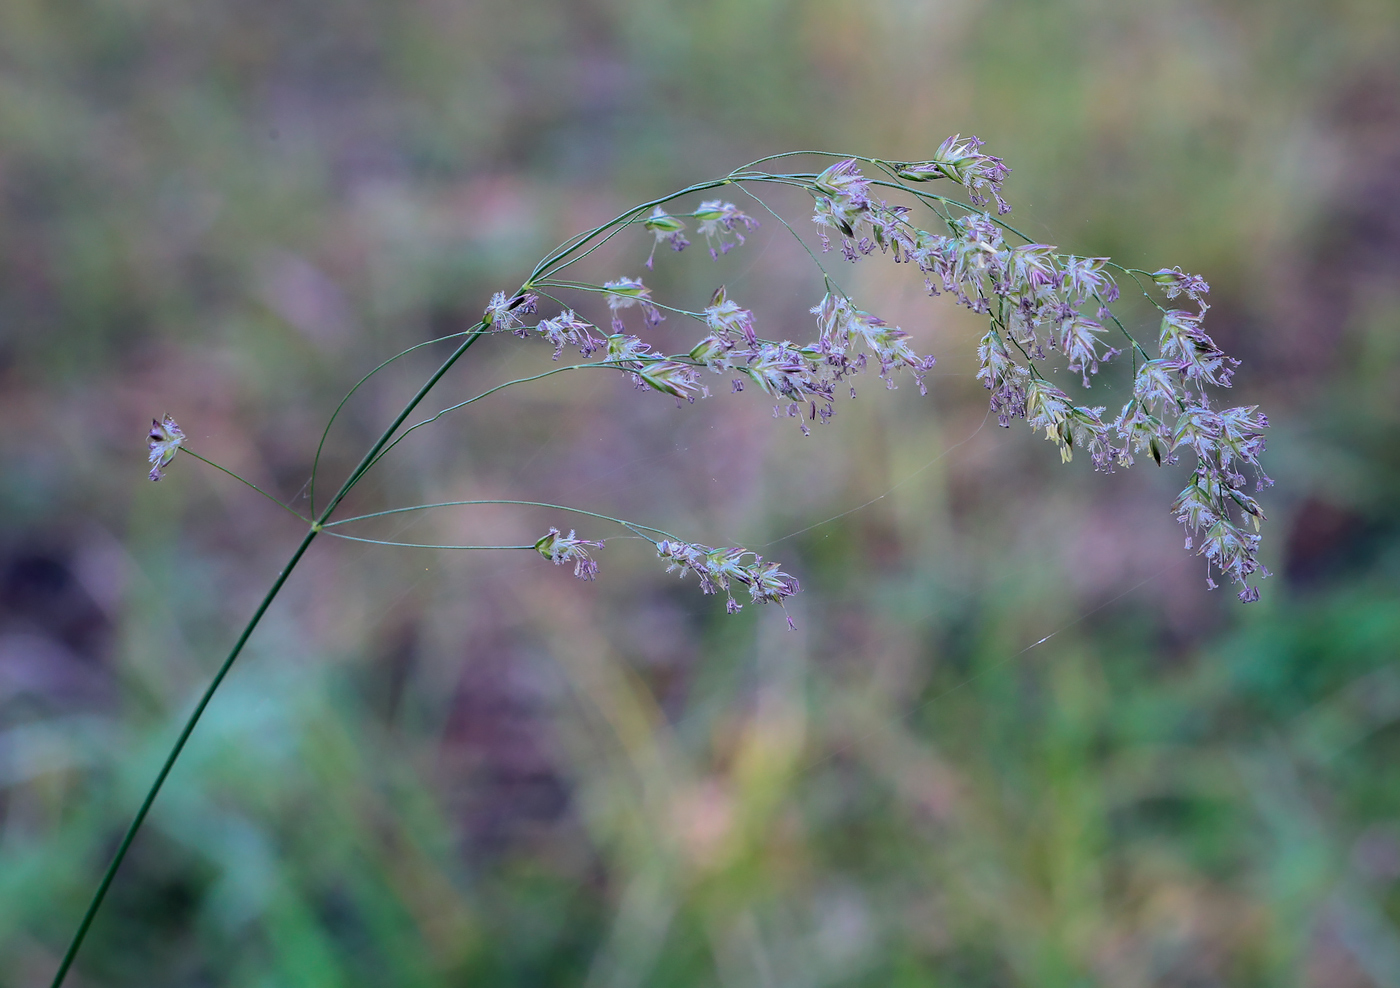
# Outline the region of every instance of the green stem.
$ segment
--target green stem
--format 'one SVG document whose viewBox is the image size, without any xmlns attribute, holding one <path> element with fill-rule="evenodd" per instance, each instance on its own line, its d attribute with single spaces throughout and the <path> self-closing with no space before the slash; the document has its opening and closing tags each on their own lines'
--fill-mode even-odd
<svg viewBox="0 0 1400 988">
<path fill-rule="evenodd" d="M 206 707 L 264 614 L 319 531 L 317 525 L 309 530 L 263 599 L 189 717 L 125 834 L 94 895 L 52 981 L 52 988 L 61 986 L 120 866 L 136 834 L 142 825 L 159 792 Z"/>
<path fill-rule="evenodd" d="M 532 285 L 535 281 L 551 276 L 554 272 L 570 265 L 596 250 L 609 240 L 622 228 L 629 224 L 631 218 L 651 209 L 687 195 L 722 187 L 731 183 L 731 177 L 699 183 L 639 205 L 620 214 L 612 220 L 568 241 L 552 252 L 536 266 L 527 284 Z M 609 235 L 579 256 L 566 261 L 569 256 L 597 236 L 611 230 Z"/>
<path fill-rule="evenodd" d="M 120 866 L 177 759 L 215 693 L 282 587 L 341 501 L 377 461 L 404 422 L 454 364 L 484 334 L 485 324 L 480 322 L 431 377 L 418 390 L 344 481 L 337 493 L 316 518 L 258 606 L 189 717 L 119 845 L 98 886 L 51 982 L 51 988 L 61 987 Z M 521 291 L 594 251 L 644 211 L 685 195 L 733 184 L 732 176 L 727 178 L 698 184 L 630 209 L 611 221 L 563 244 L 539 263 Z M 577 254 L 580 248 L 604 234 L 602 241 Z"/>
<path fill-rule="evenodd" d="M 213 696 L 271 604 L 333 511 L 355 485 L 402 424 L 446 373 L 482 334 L 473 332 L 444 362 L 409 401 L 366 454 L 307 532 L 256 609 L 186 722 L 109 864 L 67 949 L 51 984 L 51 988 L 60 988 L 129 848 L 175 763 Z"/>
<path fill-rule="evenodd" d="M 410 353 L 422 348 L 467 334 L 468 333 L 455 333 L 417 344 L 407 348 L 382 362 L 359 380 L 340 401 L 330 417 L 323 431 L 313 462 L 308 497 L 311 513 L 315 514 L 315 492 L 319 463 L 331 428 L 345 406 L 360 388 L 373 376 L 391 363 Z M 467 332 L 475 334 L 479 333 L 480 327 Z"/>
<path fill-rule="evenodd" d="M 317 519 L 315 527 L 319 528 L 328 520 L 333 511 L 375 461 L 379 454 L 390 441 L 392 436 L 459 358 L 484 334 L 473 331 L 471 335 L 453 352 L 410 400 L 362 459 Z M 485 328 L 481 323 L 477 328 Z"/>
</svg>

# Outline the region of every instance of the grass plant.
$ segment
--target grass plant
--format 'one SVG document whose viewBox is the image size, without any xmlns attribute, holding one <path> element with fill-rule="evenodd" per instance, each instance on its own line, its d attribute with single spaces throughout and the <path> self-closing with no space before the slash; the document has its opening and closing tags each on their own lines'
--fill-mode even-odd
<svg viewBox="0 0 1400 988">
<path fill-rule="evenodd" d="M 388 546 L 533 552 L 589 581 L 596 577 L 606 538 L 585 539 L 553 527 L 531 544 L 427 545 L 351 534 L 344 526 L 420 511 L 498 504 L 528 505 L 619 527 L 652 545 L 668 571 L 694 576 L 704 594 L 723 595 L 731 615 L 751 603 L 784 604 L 801 590 L 797 578 L 745 546 L 706 546 L 636 520 L 561 504 L 480 498 L 417 504 L 340 517 L 341 504 L 372 470 L 390 470 L 394 454 L 414 433 L 504 389 L 579 371 L 622 373 L 648 396 L 683 404 L 711 395 L 706 380 L 722 379 L 732 391 L 757 388 L 774 401 L 773 416 L 794 422 L 805 436 L 834 416 L 840 398 L 869 369 L 890 389 L 905 374 L 921 388 L 935 361 L 916 352 L 912 336 L 858 306 L 831 268 L 883 255 L 921 277 L 930 296 L 945 295 L 989 321 L 978 348 L 977 378 L 990 393 L 990 411 L 1003 427 L 1020 417 L 1055 445 L 1066 463 L 1080 450 L 1101 470 L 1110 472 L 1145 455 L 1161 466 L 1191 455 L 1192 476 L 1172 508 L 1207 570 L 1238 582 L 1242 601 L 1258 600 L 1260 506 L 1245 489 L 1244 469 L 1254 472 L 1257 490 L 1269 482 L 1258 466 L 1267 421 L 1255 406 L 1220 407 L 1212 393 L 1229 385 L 1235 362 L 1202 329 L 1209 287 L 1201 277 L 1166 267 L 1153 272 L 1115 265 L 1109 258 L 1069 256 L 1020 233 L 1002 218 L 1010 209 L 1001 192 L 1009 169 L 976 141 L 954 136 L 924 161 L 902 162 L 822 152 L 795 152 L 758 159 L 724 176 L 634 206 L 545 255 L 515 291 L 496 293 L 475 325 L 448 338 L 457 342 L 319 508 L 315 494 L 327 434 L 356 392 L 385 367 L 427 344 L 401 350 L 361 378 L 330 415 L 311 466 L 307 516 L 194 450 L 181 426 L 169 415 L 154 421 L 149 442 L 153 481 L 184 451 L 298 516 L 307 528 L 195 704 L 112 857 L 51 982 L 62 985 L 151 807 L 234 663 L 314 541 L 323 536 Z M 689 309 L 661 301 L 638 277 L 626 275 L 596 284 L 568 277 L 572 267 L 615 239 L 640 232 L 652 238 L 645 266 L 691 247 L 690 232 L 714 258 L 744 244 L 746 232 L 775 219 L 821 271 L 826 291 L 813 307 L 818 337 L 805 343 L 765 338 L 757 321 L 719 286 L 705 306 Z M 501 335 L 531 338 L 600 358 L 507 380 L 411 423 L 412 416 L 475 345 Z M 1084 388 L 1121 351 L 1107 339 L 1121 336 L 1131 365 L 1130 399 L 1115 417 L 1054 385 L 1043 372 L 1061 362 Z M 1154 354 L 1141 344 L 1113 311 L 1121 279 L 1132 283 L 1158 310 L 1161 326 Z M 819 244 L 812 245 L 762 196 L 767 187 L 791 187 L 810 195 Z M 705 334 L 688 349 L 668 354 L 629 330 L 627 321 L 639 316 L 647 333 L 669 318 L 694 321 Z M 648 912 L 647 878 L 640 873 L 618 923 L 668 922 Z M 629 930 L 618 926 L 613 964 L 647 967 L 627 945 Z M 715 948 L 721 964 L 747 937 L 742 917 Z M 1087 688 L 1070 666 L 1055 686 L 1073 703 Z M 721 197 L 676 209 L 708 193 L 732 193 L 754 203 L 761 220 Z M 787 769 L 755 764 L 750 784 L 762 790 Z M 608 702 L 619 725 L 631 718 L 621 684 Z M 824 164 L 820 171 L 770 171 L 796 157 Z M 925 188 L 936 180 L 962 187 L 965 199 L 933 194 Z M 605 304 L 610 324 L 582 314 Z M 899 745 L 881 730 L 863 741 Z M 1179 297 L 1195 305 L 1194 311 L 1168 307 Z M 653 880 L 666 884 L 665 865 Z M 644 777 L 658 768 L 638 764 Z"/>
</svg>

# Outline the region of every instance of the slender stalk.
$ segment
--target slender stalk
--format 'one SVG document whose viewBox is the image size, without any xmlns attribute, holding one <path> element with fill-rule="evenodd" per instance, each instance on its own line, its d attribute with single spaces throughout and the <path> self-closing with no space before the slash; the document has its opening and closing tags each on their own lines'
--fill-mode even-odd
<svg viewBox="0 0 1400 988">
<path fill-rule="evenodd" d="M 350 474 L 318 518 L 314 526 L 318 531 L 329 518 L 333 511 L 369 468 L 397 430 L 460 357 L 484 334 L 473 332 L 445 361 L 410 400 Z"/>
<path fill-rule="evenodd" d="M 681 541 L 678 537 L 667 531 L 601 513 L 559 504 L 511 499 L 476 499 L 416 505 L 384 510 L 327 523 L 324 528 L 329 529 L 344 524 L 408 512 L 445 507 L 480 505 L 516 505 L 549 508 L 600 519 L 617 524 L 638 533 L 651 532 L 672 541 Z"/>
<path fill-rule="evenodd" d="M 182 452 L 224 473 L 255 491 L 272 502 L 290 513 L 303 522 L 309 524 L 310 520 L 271 494 L 263 490 L 241 476 L 213 461 L 206 458 L 187 447 L 182 447 Z"/>
<path fill-rule="evenodd" d="M 207 706 L 262 617 L 319 531 L 319 527 L 311 527 L 264 597 L 190 715 L 119 845 L 70 943 L 52 982 L 52 988 L 61 986 L 120 866 L 165 781 Z"/>
<path fill-rule="evenodd" d="M 612 220 L 574 238 L 555 250 L 538 264 L 532 273 L 528 283 L 532 284 L 571 264 L 592 252 L 605 243 L 618 231 L 613 228 L 622 228 L 629 224 L 631 219 L 654 207 L 694 193 L 722 187 L 731 183 L 731 177 L 695 184 L 686 188 L 636 206 L 617 216 Z M 566 258 L 592 239 L 610 230 L 614 231 L 581 255 L 565 262 Z"/>
<path fill-rule="evenodd" d="M 533 544 L 513 545 L 476 545 L 454 544 L 430 544 L 389 541 L 345 535 L 334 532 L 326 532 L 326 536 L 364 543 L 394 547 L 418 548 L 438 550 L 535 550 L 537 546 Z"/>
<path fill-rule="evenodd" d="M 175 763 L 209 703 L 266 612 L 336 507 L 356 484 L 403 423 L 453 365 L 483 334 L 473 332 L 420 388 L 367 452 L 326 507 L 312 524 L 245 626 L 196 706 L 188 718 L 110 862 L 69 945 L 51 983 L 51 988 L 61 987 L 119 868 Z"/>
<path fill-rule="evenodd" d="M 328 420 L 323 432 L 314 458 L 308 496 L 311 514 L 315 514 L 315 492 L 319 463 L 331 428 L 342 410 L 358 390 L 362 386 L 372 377 L 389 364 L 421 348 L 471 333 L 478 333 L 480 325 L 467 333 L 456 333 L 423 342 L 407 348 L 382 362 L 359 380 L 340 401 Z"/>
</svg>

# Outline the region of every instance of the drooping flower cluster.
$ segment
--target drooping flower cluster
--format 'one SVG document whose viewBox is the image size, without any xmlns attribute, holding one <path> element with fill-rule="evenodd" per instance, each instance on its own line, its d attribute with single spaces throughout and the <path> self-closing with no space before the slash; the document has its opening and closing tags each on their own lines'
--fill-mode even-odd
<svg viewBox="0 0 1400 988">
<path fill-rule="evenodd" d="M 914 353 L 907 333 L 856 307 L 845 297 L 830 293 L 811 311 L 818 317 L 818 339 L 805 345 L 759 338 L 753 312 L 738 305 L 721 285 L 702 314 L 709 333 L 687 352 L 670 356 L 657 351 L 639 337 L 626 333 L 616 311 L 635 305 L 653 308 L 650 289 L 637 279 L 626 277 L 603 283 L 613 315 L 613 333 L 607 335 L 569 309 L 532 327 L 517 326 L 512 330 L 523 337 L 532 329 L 555 346 L 556 360 L 565 346 L 576 346 L 584 357 L 605 350 L 602 363 L 630 371 L 637 385 L 689 401 L 711 394 L 696 372 L 701 367 L 732 377 L 732 391 L 742 391 L 745 379 L 779 402 L 774 414 L 796 418 L 803 434 L 810 434 L 810 421 L 827 422 L 832 416 L 837 385 L 864 370 L 873 359 L 888 387 L 894 387 L 894 373 L 908 367 L 923 392 L 925 375 L 934 365 L 934 359 Z"/>
<path fill-rule="evenodd" d="M 693 402 L 696 397 L 708 396 L 709 391 L 700 383 L 695 369 L 691 366 L 658 353 L 639 338 L 621 333 L 616 333 L 607 337 L 607 362 L 629 370 L 638 386 L 652 389 L 675 397 Z"/>
<path fill-rule="evenodd" d="M 953 136 L 925 162 L 876 164 L 908 184 L 948 178 L 968 190 L 971 207 L 938 198 L 944 233 L 919 228 L 906 205 L 889 204 L 874 193 L 892 182 L 870 180 L 855 159 L 840 160 L 806 182 L 814 201 L 813 221 L 827 250 L 839 236 L 841 253 L 852 262 L 879 251 L 918 268 L 931 295 L 945 294 L 990 321 L 979 343 L 977 378 L 990 393 L 990 407 L 1002 427 L 1021 417 L 1056 445 L 1064 461 L 1085 450 L 1098 470 L 1110 471 L 1145 453 L 1159 464 L 1174 462 L 1183 448 L 1195 453 L 1196 469 L 1173 509 L 1207 563 L 1243 585 L 1242 600 L 1258 597 L 1247 579 L 1259 572 L 1257 530 L 1264 515 L 1245 489 L 1244 467 L 1254 474 L 1256 490 L 1270 483 L 1259 465 L 1267 419 L 1253 406 L 1217 409 L 1208 389 L 1229 387 L 1236 363 L 1202 329 L 1209 286 L 1201 277 L 1171 267 L 1148 273 L 1118 268 L 1106 258 L 1065 255 L 1045 243 L 1008 244 L 1005 224 L 980 208 L 995 200 L 999 214 L 1011 209 L 1000 191 L 1009 170 L 977 140 Z M 663 319 L 649 289 L 638 279 L 626 277 L 603 283 L 614 331 L 606 336 L 568 310 L 534 327 L 556 347 L 577 346 L 585 356 L 605 348 L 605 363 L 630 371 L 639 386 L 691 401 L 709 394 L 695 372 L 700 367 L 731 376 L 733 392 L 751 383 L 778 402 L 773 413 L 796 418 L 805 434 L 809 422 L 830 420 L 837 388 L 873 362 L 889 387 L 899 369 L 909 369 L 921 388 L 934 360 L 914 352 L 908 333 L 856 307 L 845 294 L 831 287 L 815 308 L 818 338 L 806 344 L 762 338 L 753 312 L 738 305 L 721 286 L 701 315 L 708 333 L 686 353 L 667 356 L 625 331 L 620 311 L 639 306 L 649 328 Z M 1087 388 L 1103 366 L 1122 353 L 1107 340 L 1111 328 L 1122 331 L 1134 351 L 1133 395 L 1115 418 L 1101 405 L 1080 402 L 1046 379 L 1044 369 L 1057 359 Z M 1196 304 L 1196 311 L 1164 308 L 1155 358 L 1127 334 L 1109 307 L 1120 295 L 1111 267 L 1159 287 L 1168 302 L 1182 296 Z M 730 203 L 712 199 L 692 213 L 715 256 L 740 242 L 755 223 Z M 533 311 L 534 297 L 496 295 L 487 315 L 497 326 L 520 326 L 518 312 Z M 682 250 L 684 224 L 657 207 L 642 223 L 656 238 Z"/>
<path fill-rule="evenodd" d="M 704 594 L 725 593 L 727 612 L 734 615 L 743 609 L 733 595 L 738 586 L 746 587 L 752 602 L 784 604 L 785 599 L 801 591 L 797 579 L 782 570 L 777 562 L 764 560 L 761 555 L 738 547 L 712 547 L 668 539 L 656 543 L 658 557 L 667 561 L 667 572 L 695 573 Z M 594 580 L 599 568 L 587 550 L 604 547 L 604 542 L 579 539 L 572 529 L 566 537 L 557 528 L 551 527 L 546 535 L 533 545 L 542 557 L 558 565 L 573 563 L 575 576 L 585 581 Z M 794 624 L 789 616 L 789 627 Z"/>
<path fill-rule="evenodd" d="M 734 584 L 746 586 L 752 601 L 781 604 L 787 598 L 801 591 L 797 579 L 781 570 L 777 562 L 764 560 L 761 555 L 738 547 L 712 548 L 704 545 L 668 540 L 657 543 L 658 556 L 667 561 L 667 572 L 696 573 L 704 594 L 724 593 L 727 598 L 727 611 L 733 615 L 743 608 L 733 596 Z M 789 616 L 788 621 L 790 628 L 793 623 Z"/>
<path fill-rule="evenodd" d="M 710 304 L 705 310 L 706 323 L 716 337 L 733 343 L 736 336 L 741 337 L 749 347 L 757 346 L 757 339 L 752 311 L 740 308 L 733 300 L 728 299 L 725 287 L 721 286 L 713 295 Z"/>
<path fill-rule="evenodd" d="M 752 312 L 737 306 L 720 287 L 704 313 L 710 333 L 690 351 L 689 358 L 719 374 L 739 374 L 733 381 L 733 391 L 742 391 L 745 376 L 781 404 L 774 409 L 777 416 L 786 401 L 788 417 L 798 418 L 803 434 L 810 434 L 809 421 L 827 422 L 833 413 L 836 385 L 864 369 L 872 355 L 878 363 L 881 377 L 893 388 L 893 372 L 904 366 L 911 368 L 923 392 L 923 377 L 934 364 L 933 358 L 914 354 L 905 331 L 854 307 L 848 299 L 830 293 L 811 311 L 818 316 L 819 339 L 801 346 L 788 341 L 769 341 L 758 338 Z"/>
<path fill-rule="evenodd" d="M 1185 273 L 1178 266 L 1170 269 L 1164 268 L 1152 273 L 1151 277 L 1156 284 L 1161 285 L 1167 298 L 1172 299 L 1183 293 L 1199 304 L 1203 304 L 1203 296 L 1209 293 L 1209 284 L 1199 276 Z"/>
<path fill-rule="evenodd" d="M 171 416 L 166 414 L 159 421 L 152 419 L 152 428 L 148 438 L 149 462 L 153 465 L 148 477 L 152 481 L 159 481 L 164 475 L 164 469 L 173 459 L 185 441 L 185 435 Z"/>
<path fill-rule="evenodd" d="M 1170 300 L 1185 295 L 1199 310 L 1163 309 L 1157 359 L 1132 342 L 1141 355 L 1131 398 L 1116 418 L 1105 421 L 1104 408 L 1081 405 L 1046 380 L 1036 366 L 1057 349 L 1086 389 L 1099 367 L 1121 353 L 1103 340 L 1119 292 L 1106 258 L 1066 256 L 1047 244 L 1008 245 L 999 222 L 983 211 L 947 218 L 948 233 L 939 235 L 913 226 L 905 209 L 873 198 L 870 184 L 853 159 L 833 164 L 813 181 L 814 220 L 827 246 L 826 230 L 840 231 L 844 256 L 854 261 L 878 248 L 920 268 L 930 294 L 948 293 L 968 309 L 989 316 L 990 327 L 979 343 L 977 377 L 991 393 L 990 404 L 1002 427 L 1020 416 L 1055 442 L 1066 462 L 1076 448 L 1088 450 L 1096 467 L 1106 471 L 1133 463 L 1134 454 L 1149 453 L 1156 463 L 1173 462 L 1182 447 L 1196 453 L 1196 470 L 1173 510 L 1209 563 L 1242 585 L 1241 600 L 1256 600 L 1259 592 L 1245 581 L 1255 573 L 1267 574 L 1257 559 L 1258 536 L 1244 530 L 1264 517 L 1256 501 L 1245 493 L 1244 466 L 1254 474 L 1256 490 L 1270 483 L 1258 464 L 1267 420 L 1255 406 L 1215 409 L 1206 387 L 1229 387 L 1237 361 L 1227 356 L 1202 328 L 1209 284 L 1177 267 L 1145 274 Z M 980 153 L 980 141 L 961 142 L 955 137 L 946 142 L 929 162 L 899 166 L 898 177 L 916 183 L 944 176 L 965 185 L 977 205 L 984 205 L 989 191 L 1003 214 L 1010 208 L 999 192 L 1007 170 L 999 159 Z M 899 349 L 903 338 L 874 339 L 853 319 L 869 347 L 886 361 L 908 360 Z"/>
<path fill-rule="evenodd" d="M 572 529 L 567 536 L 563 536 L 558 528 L 551 527 L 546 535 L 537 541 L 533 546 L 540 555 L 558 565 L 563 565 L 570 562 L 574 562 L 574 576 L 586 581 L 594 580 L 598 571 L 598 564 L 589 556 L 588 548 L 604 548 L 604 542 L 578 539 Z"/>
<path fill-rule="evenodd" d="M 851 159 L 832 165 L 821 173 L 814 182 L 815 209 L 813 221 L 818 225 L 824 248 L 829 249 L 829 241 L 824 231 L 829 227 L 843 234 L 847 257 L 854 259 L 851 244 L 862 221 L 870 216 L 873 202 L 869 195 L 870 183 L 860 171 L 855 161 Z"/>
</svg>

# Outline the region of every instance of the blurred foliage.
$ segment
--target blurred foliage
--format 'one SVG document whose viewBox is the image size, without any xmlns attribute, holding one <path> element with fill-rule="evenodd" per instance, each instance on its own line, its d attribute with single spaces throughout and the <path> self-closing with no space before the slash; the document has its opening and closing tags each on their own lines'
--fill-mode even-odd
<svg viewBox="0 0 1400 988">
<path fill-rule="evenodd" d="M 366 369 L 405 346 L 460 330 L 553 243 L 635 202 L 776 151 L 808 146 L 917 159 L 951 132 L 978 133 L 1009 165 L 1017 225 L 1068 250 L 1203 272 L 1213 285 L 1215 336 L 1244 360 L 1236 392 L 1271 415 L 1270 579 L 1258 606 L 1207 593 L 1165 510 L 1178 470 L 1095 478 L 1033 437 L 991 428 L 971 372 L 972 325 L 881 266 L 859 271 L 861 298 L 940 356 L 933 395 L 864 393 L 810 441 L 736 395 L 678 411 L 603 380 L 521 390 L 409 443 L 358 503 L 522 496 L 621 513 L 710 543 L 746 539 L 804 578 L 792 635 L 776 614 L 724 615 L 624 540 L 609 543 L 597 585 L 530 560 L 319 544 L 211 708 L 121 872 L 71 984 L 178 985 L 1400 985 L 1400 525 L 1400 16 L 1391 0 L 1065 0 L 744 0 L 399 0 L 8 0 L 0 6 L 0 678 L 0 987 L 46 985 L 101 869 L 196 695 L 298 534 L 279 510 L 185 457 L 158 487 L 144 482 L 145 420 L 170 411 L 199 450 L 304 507 L 312 453 L 329 409 Z M 658 258 L 657 285 L 700 300 L 721 280 L 772 325 L 798 327 L 818 284 L 771 223 L 729 258 Z M 337 481 L 439 353 L 431 346 L 366 387 L 330 437 L 325 474 Z M 561 518 L 506 508 L 411 520 L 377 533 L 402 540 L 533 539 Z M 494 342 L 443 386 L 452 395 L 548 357 Z M 638 273 L 641 240 L 620 245 L 601 273 Z"/>
</svg>

